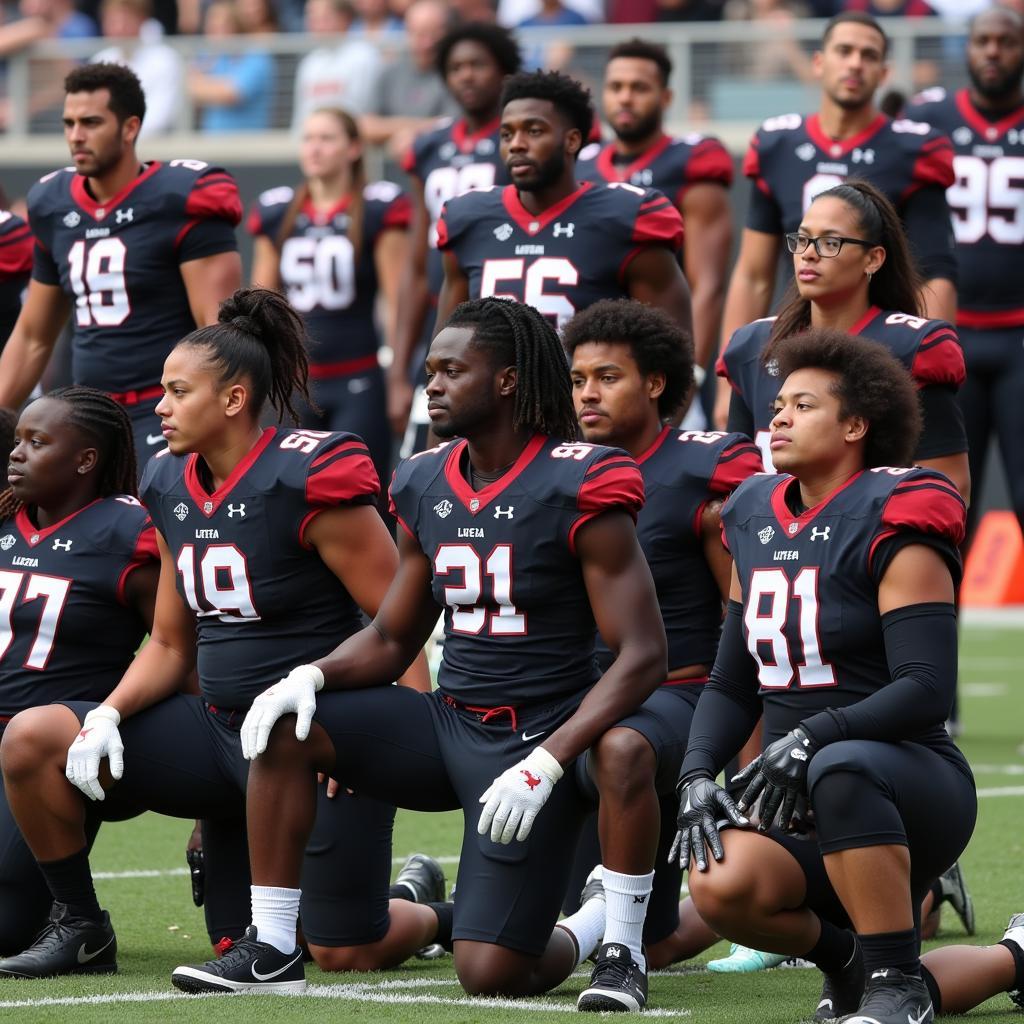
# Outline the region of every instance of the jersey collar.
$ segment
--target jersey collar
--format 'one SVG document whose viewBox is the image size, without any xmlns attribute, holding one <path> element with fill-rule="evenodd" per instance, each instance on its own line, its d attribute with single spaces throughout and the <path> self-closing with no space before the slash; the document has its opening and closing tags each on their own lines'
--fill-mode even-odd
<svg viewBox="0 0 1024 1024">
<path fill-rule="evenodd" d="M 876 305 L 872 305 L 845 333 L 852 335 L 858 335 L 878 316 L 881 311 Z"/>
<path fill-rule="evenodd" d="M 20 508 L 15 516 L 15 524 L 19 532 L 30 547 L 34 547 L 65 526 L 76 517 L 104 499 L 97 498 L 81 508 L 76 510 L 58 522 L 46 528 L 37 528 L 32 522 L 25 507 Z"/>
<path fill-rule="evenodd" d="M 462 118 L 455 121 L 452 126 L 451 132 L 452 140 L 461 152 L 465 153 L 473 150 L 479 141 L 493 135 L 500 129 L 500 114 L 489 122 L 482 126 L 475 132 L 470 132 L 466 121 Z"/>
<path fill-rule="evenodd" d="M 857 147 L 862 146 L 883 128 L 889 122 L 889 118 L 880 113 L 865 129 L 856 135 L 846 139 L 838 140 L 833 139 L 824 132 L 820 124 L 820 116 L 816 114 L 810 115 L 806 120 L 805 125 L 808 134 L 814 144 L 832 158 L 837 158 L 845 156 Z"/>
<path fill-rule="evenodd" d="M 600 150 L 596 159 L 596 166 L 598 171 L 605 180 L 615 182 L 622 182 L 629 181 L 632 175 L 651 164 L 672 142 L 671 136 L 664 134 L 646 151 L 638 156 L 628 164 L 616 164 L 613 159 L 615 152 L 615 143 L 609 143 Z"/>
<path fill-rule="evenodd" d="M 514 185 L 505 185 L 502 195 L 503 203 L 507 212 L 523 231 L 532 237 L 542 230 L 571 206 L 586 192 L 593 187 L 593 182 L 586 181 L 579 184 L 574 192 L 536 216 L 525 208 Z"/>
<path fill-rule="evenodd" d="M 965 88 L 957 92 L 955 100 L 958 109 L 969 127 L 978 135 L 987 142 L 993 142 L 999 139 L 1012 127 L 1018 124 L 1024 117 L 1024 105 L 1017 108 L 998 121 L 991 121 L 984 117 L 971 101 L 969 90 Z"/>
<path fill-rule="evenodd" d="M 661 431 L 649 447 L 640 455 L 635 460 L 638 464 L 642 464 L 656 453 L 662 446 L 669 435 L 673 430 L 672 426 L 666 425 Z"/>
<path fill-rule="evenodd" d="M 97 221 L 103 220 L 108 213 L 118 207 L 128 196 L 132 191 L 155 174 L 161 167 L 160 161 L 154 161 L 149 164 L 142 173 L 133 178 L 119 193 L 109 200 L 101 203 L 91 196 L 86 187 L 86 178 L 76 173 L 71 182 L 70 188 L 72 200 L 92 218 Z"/>
<path fill-rule="evenodd" d="M 200 479 L 198 472 L 199 455 L 193 452 L 188 456 L 184 473 L 184 481 L 189 494 L 202 514 L 208 518 L 212 517 L 226 498 L 273 440 L 277 432 L 276 427 L 270 427 L 265 429 L 256 443 L 237 465 L 226 480 L 212 495 L 207 492 Z"/>
<path fill-rule="evenodd" d="M 469 443 L 463 438 L 453 444 L 445 461 L 444 470 L 445 477 L 454 494 L 473 517 L 486 508 L 491 501 L 501 495 L 527 467 L 544 445 L 548 439 L 544 434 L 537 434 L 532 437 L 511 467 L 503 475 L 480 491 L 474 491 L 463 475 L 460 468 L 461 458 Z"/>
<path fill-rule="evenodd" d="M 345 195 L 325 211 L 319 211 L 309 197 L 304 201 L 301 208 L 302 213 L 307 216 L 312 223 L 317 226 L 322 226 L 331 222 L 334 217 L 347 211 L 352 201 L 351 195 Z"/>
<path fill-rule="evenodd" d="M 786 489 L 796 478 L 787 474 L 780 474 L 782 478 L 772 491 L 771 498 L 772 510 L 786 537 L 791 539 L 798 535 L 806 526 L 814 521 L 838 495 L 860 478 L 864 471 L 862 470 L 856 473 L 815 506 L 806 510 L 798 516 L 794 516 L 786 501 Z"/>
</svg>

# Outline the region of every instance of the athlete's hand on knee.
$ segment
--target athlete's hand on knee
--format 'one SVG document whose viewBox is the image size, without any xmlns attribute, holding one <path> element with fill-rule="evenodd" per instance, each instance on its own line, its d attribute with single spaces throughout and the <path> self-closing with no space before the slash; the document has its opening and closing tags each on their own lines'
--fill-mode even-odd
<svg viewBox="0 0 1024 1024">
<path fill-rule="evenodd" d="M 748 783 L 739 800 L 739 808 L 745 811 L 752 807 L 760 794 L 761 800 L 758 829 L 763 832 L 769 831 L 778 813 L 780 829 L 790 829 L 799 798 L 807 796 L 807 774 L 810 760 L 818 748 L 804 728 L 797 727 L 785 736 L 771 744 L 756 758 L 734 777 L 732 781 Z"/>
<path fill-rule="evenodd" d="M 68 780 L 92 800 L 104 800 L 105 793 L 99 781 L 99 767 L 103 757 L 108 757 L 110 773 L 114 780 L 119 780 L 123 773 L 123 746 L 118 729 L 120 714 L 116 709 L 108 705 L 101 705 L 87 712 L 81 729 L 68 750 L 65 773 Z"/>
<path fill-rule="evenodd" d="M 562 766 L 543 747 L 537 746 L 529 755 L 496 778 L 480 798 L 479 802 L 485 805 L 479 819 L 477 830 L 481 836 L 489 831 L 492 842 L 508 845 L 515 838 L 522 842 L 528 837 L 535 819 L 549 797 L 554 786 L 563 774 Z"/>
<path fill-rule="evenodd" d="M 273 725 L 283 716 L 289 714 L 296 714 L 295 736 L 302 742 L 308 737 L 312 719 L 316 709 L 316 693 L 324 686 L 324 677 L 320 669 L 312 665 L 303 665 L 295 668 L 288 675 L 259 695 L 253 702 L 246 716 L 241 729 L 241 741 L 244 758 L 251 760 L 265 751 Z"/>
<path fill-rule="evenodd" d="M 691 857 L 696 861 L 698 870 L 707 871 L 706 846 L 710 848 L 715 861 L 725 858 L 718 823 L 723 817 L 738 827 L 745 827 L 749 824 L 725 789 L 718 785 L 711 777 L 702 774 L 682 779 L 679 788 L 680 804 L 677 820 L 678 830 L 669 853 L 669 863 L 677 858 L 682 870 L 689 869 Z"/>
</svg>

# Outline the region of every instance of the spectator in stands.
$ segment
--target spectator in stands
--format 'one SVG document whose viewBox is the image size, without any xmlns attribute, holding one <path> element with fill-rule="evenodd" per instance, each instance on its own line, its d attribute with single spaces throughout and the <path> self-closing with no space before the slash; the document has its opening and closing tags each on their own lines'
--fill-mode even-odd
<svg viewBox="0 0 1024 1024">
<path fill-rule="evenodd" d="M 770 38 L 757 37 L 754 41 L 741 47 L 741 66 L 735 69 L 745 77 L 764 80 L 797 79 L 808 83 L 814 81 L 814 74 L 811 60 L 794 38 L 793 31 L 796 19 L 809 13 L 802 5 L 783 0 L 727 0 L 724 7 L 724 15 L 727 20 L 745 20 L 770 29 Z"/>
<path fill-rule="evenodd" d="M 474 22 L 478 21 L 488 23 L 496 21 L 498 4 L 497 0 L 449 0 L 449 4 L 457 20 L 464 22 Z"/>
<path fill-rule="evenodd" d="M 313 50 L 302 59 L 296 73 L 292 123 L 292 132 L 298 134 L 307 116 L 314 110 L 326 107 L 339 107 L 357 115 L 367 114 L 373 109 L 381 67 L 381 59 L 376 48 L 366 40 L 353 38 L 348 34 L 354 18 L 354 10 L 349 0 L 306 0 L 306 31 L 317 36 L 335 37 L 331 44 Z"/>
<path fill-rule="evenodd" d="M 354 0 L 356 16 L 351 26 L 351 34 L 364 37 L 372 41 L 378 41 L 389 33 L 400 33 L 403 29 L 403 20 L 395 16 L 387 0 Z"/>
<path fill-rule="evenodd" d="M 201 108 L 200 127 L 205 132 L 261 131 L 269 128 L 274 80 L 274 65 L 271 55 L 257 46 L 242 52 L 217 52 L 214 45 L 210 56 L 202 58 L 186 77 L 189 96 Z M 237 4 L 231 0 L 214 0 L 207 9 L 204 23 L 204 35 L 213 42 L 245 34 L 245 25 Z"/>
<path fill-rule="evenodd" d="M 655 14 L 653 20 L 657 22 L 681 22 L 719 20 L 722 16 L 723 0 L 655 0 Z M 628 9 L 628 1 L 624 6 Z"/>
<path fill-rule="evenodd" d="M 278 17 L 275 9 L 270 0 L 235 0 L 242 29 L 246 34 L 276 34 L 279 29 Z"/>
<path fill-rule="evenodd" d="M 49 37 L 66 40 L 90 38 L 99 35 L 97 23 L 87 15 L 77 10 L 73 0 L 20 0 L 19 11 L 23 18 L 42 18 L 50 27 Z"/>
<path fill-rule="evenodd" d="M 360 131 L 365 141 L 380 145 L 387 145 L 394 159 L 400 159 L 410 146 L 415 135 L 429 128 L 436 118 L 447 115 L 456 116 L 458 108 L 436 66 L 437 45 L 451 25 L 451 12 L 443 0 L 414 0 L 405 13 L 405 26 L 408 52 L 388 66 L 387 73 L 380 76 L 373 113 L 360 119 Z"/>
<path fill-rule="evenodd" d="M 925 0 L 844 0 L 841 10 L 863 12 L 876 17 L 919 17 L 934 16 L 935 12 Z"/>
<path fill-rule="evenodd" d="M 509 27 L 516 27 L 551 7 L 560 7 L 580 16 L 584 20 L 569 22 L 567 24 L 581 24 L 589 22 L 602 22 L 604 18 L 604 0 L 569 0 L 565 3 L 551 5 L 545 0 L 501 0 L 498 4 L 498 22 Z M 563 24 L 564 22 L 542 22 L 537 24 Z"/>
<path fill-rule="evenodd" d="M 152 9 L 150 0 L 103 0 L 100 10 L 103 37 L 119 41 L 94 55 L 92 61 L 124 64 L 134 71 L 142 84 L 146 99 L 146 117 L 140 134 L 143 139 L 175 130 L 182 96 L 184 70 L 180 55 L 164 41 L 161 24 L 151 18 Z"/>
<path fill-rule="evenodd" d="M 586 18 L 576 10 L 563 4 L 558 0 L 543 0 L 540 11 L 533 15 L 524 19 L 518 26 L 524 28 L 572 26 L 584 25 L 588 23 Z"/>
</svg>

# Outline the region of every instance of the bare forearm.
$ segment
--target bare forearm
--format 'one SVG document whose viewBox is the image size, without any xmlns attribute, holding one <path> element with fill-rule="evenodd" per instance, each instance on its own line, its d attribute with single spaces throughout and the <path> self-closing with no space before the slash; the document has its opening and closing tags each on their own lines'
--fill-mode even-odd
<svg viewBox="0 0 1024 1024">
<path fill-rule="evenodd" d="M 328 656 L 312 663 L 323 672 L 326 689 L 353 689 L 390 682 L 403 676 L 421 651 L 420 647 L 413 648 L 390 638 L 375 622 L 347 639 Z"/>
<path fill-rule="evenodd" d="M 773 279 L 745 274 L 738 267 L 731 279 L 725 302 L 720 335 L 722 349 L 736 330 L 748 323 L 766 316 L 770 308 L 773 288 Z"/>
<path fill-rule="evenodd" d="M 48 363 L 52 349 L 47 345 L 14 335 L 5 347 L 0 358 L 0 407 L 19 408 L 25 401 L 42 376 Z"/>
<path fill-rule="evenodd" d="M 150 639 L 131 663 L 121 681 L 104 702 L 116 708 L 124 719 L 133 715 L 183 689 L 194 667 L 193 657 L 158 639 Z"/>
<path fill-rule="evenodd" d="M 694 284 L 692 295 L 693 317 L 693 332 L 695 351 L 695 364 L 706 369 L 716 353 L 723 312 L 724 282 L 699 279 Z"/>
<path fill-rule="evenodd" d="M 925 316 L 932 319 L 941 319 L 952 323 L 956 323 L 957 303 L 957 297 L 956 288 L 952 281 L 945 278 L 934 278 L 925 282 L 921 292 L 921 298 Z"/>
</svg>

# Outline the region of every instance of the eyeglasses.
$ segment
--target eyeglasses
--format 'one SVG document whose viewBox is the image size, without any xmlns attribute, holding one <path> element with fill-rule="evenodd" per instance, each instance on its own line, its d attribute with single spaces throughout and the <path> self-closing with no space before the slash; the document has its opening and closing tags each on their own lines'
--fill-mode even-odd
<svg viewBox="0 0 1024 1024">
<path fill-rule="evenodd" d="M 785 235 L 788 251 L 793 254 L 801 254 L 813 243 L 817 255 L 822 258 L 832 258 L 838 256 L 845 242 L 871 248 L 880 244 L 862 239 L 831 235 L 814 237 L 798 233 L 789 233 Z"/>
</svg>

